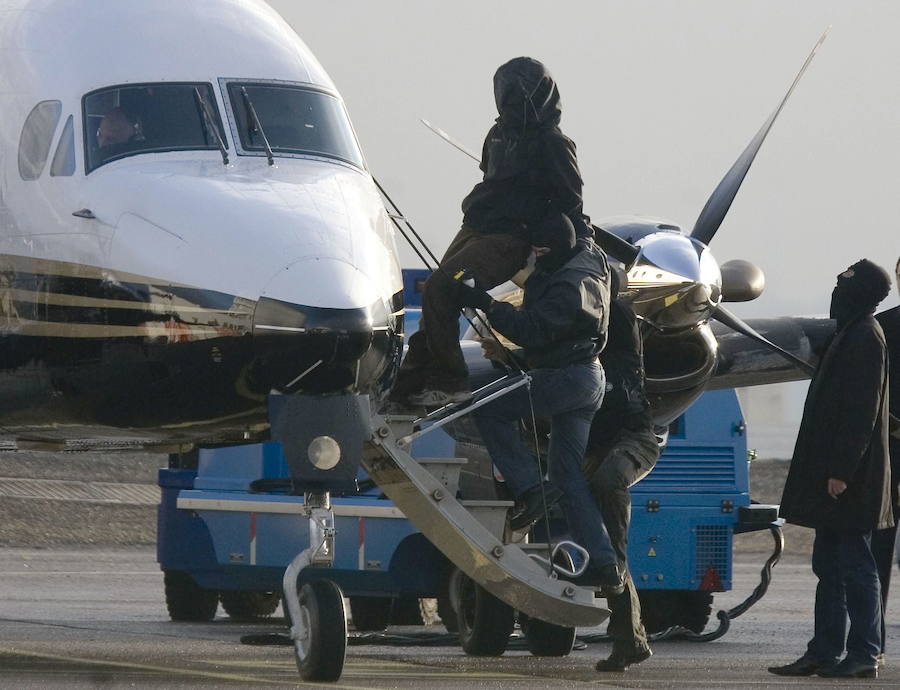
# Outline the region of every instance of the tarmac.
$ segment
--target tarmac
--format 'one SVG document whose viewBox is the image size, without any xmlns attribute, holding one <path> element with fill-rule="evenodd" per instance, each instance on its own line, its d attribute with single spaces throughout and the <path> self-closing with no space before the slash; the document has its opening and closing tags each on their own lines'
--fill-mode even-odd
<svg viewBox="0 0 900 690">
<path fill-rule="evenodd" d="M 654 657 L 622 674 L 599 674 L 592 669 L 596 660 L 609 654 L 609 643 L 591 644 L 563 658 L 532 657 L 527 651 L 509 651 L 500 658 L 467 657 L 456 645 L 403 647 L 381 644 L 349 647 L 343 678 L 336 684 L 300 683 L 290 647 L 242 645 L 242 635 L 284 630 L 280 617 L 253 624 L 233 622 L 221 613 L 212 623 L 171 623 L 165 609 L 161 576 L 151 546 L 125 548 L 2 548 L 0 557 L 0 688 L 91 688 L 276 687 L 387 688 L 443 690 L 458 688 L 517 689 L 603 687 L 648 688 L 704 688 L 784 687 L 797 688 L 850 687 L 883 688 L 900 687 L 900 651 L 893 657 L 891 649 L 900 649 L 900 614 L 889 613 L 888 662 L 877 681 L 780 678 L 767 673 L 765 667 L 790 661 L 800 655 L 811 632 L 814 581 L 806 556 L 788 553 L 775 570 L 771 591 L 743 616 L 734 620 L 727 635 L 715 642 L 662 641 L 654 644 Z M 740 602 L 756 585 L 764 554 L 740 553 L 735 564 L 734 591 L 716 596 L 714 609 L 729 608 Z M 390 629 L 397 634 L 444 630 L 441 625 L 416 628 Z"/>
</svg>

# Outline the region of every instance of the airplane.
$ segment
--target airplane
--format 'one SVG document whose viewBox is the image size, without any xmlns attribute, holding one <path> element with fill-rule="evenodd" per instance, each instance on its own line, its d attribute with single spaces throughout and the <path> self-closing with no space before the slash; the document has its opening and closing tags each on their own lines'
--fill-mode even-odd
<svg viewBox="0 0 900 690">
<path fill-rule="evenodd" d="M 205 0 L 182 7 L 162 0 L 133 7 L 111 2 L 76 8 L 57 0 L 4 0 L 1 29 L 0 113 L 0 440 L 25 448 L 103 447 L 116 442 L 162 450 L 198 445 L 249 442 L 265 436 L 268 392 L 323 394 L 351 390 L 379 397 L 389 388 L 402 349 L 402 281 L 391 217 L 368 170 L 340 95 L 310 51 L 276 12 L 257 0 Z M 644 323 L 648 382 L 658 422 L 671 421 L 706 388 L 796 380 L 809 374 L 777 356 L 752 328 L 755 323 L 797 357 L 809 359 L 830 329 L 827 321 L 787 318 L 739 324 L 720 302 L 756 298 L 765 284 L 761 271 L 747 262 L 729 262 L 720 268 L 707 248 L 758 149 L 797 82 L 714 193 L 690 237 L 671 222 L 622 216 L 598 222 L 598 241 L 615 257 L 609 233 L 626 241 L 629 295 Z M 110 113 L 126 118 L 128 141 L 101 146 L 99 136 Z M 216 41 L 195 50 L 195 21 L 216 35 Z M 166 17 L 166 35 L 146 31 L 157 17 Z M 716 318 L 741 334 L 709 325 Z"/>
<path fill-rule="evenodd" d="M 145 448 L 182 457 L 190 448 L 257 443 L 272 436 L 283 439 L 291 470 L 308 455 L 318 471 L 356 474 L 359 456 L 324 451 L 324 470 L 311 455 L 322 435 L 358 433 L 389 390 L 400 361 L 404 328 L 401 276 L 395 234 L 401 227 L 366 164 L 340 94 L 313 54 L 280 16 L 260 0 L 220 0 L 70 3 L 65 0 L 0 0 L 0 367 L 0 442 L 17 449 Z M 761 272 L 748 264 L 718 265 L 707 248 L 779 108 L 713 195 L 690 237 L 673 224 L 647 219 L 600 222 L 596 240 L 628 268 L 628 292 L 644 323 L 648 389 L 659 424 L 675 419 L 704 389 L 795 380 L 809 376 L 804 365 L 834 326 L 825 318 L 742 322 L 722 308 L 720 301 L 750 299 L 761 292 Z M 471 343 L 464 349 L 474 369 L 485 364 Z M 372 403 L 340 407 L 350 397 Z M 711 318 L 729 325 L 716 331 Z"/>
<path fill-rule="evenodd" d="M 0 438 L 24 448 L 102 447 L 113 443 L 176 450 L 198 444 L 245 442 L 260 438 L 267 427 L 265 398 L 271 392 L 385 391 L 399 360 L 402 334 L 402 281 L 393 228 L 363 157 L 339 92 L 310 51 L 276 12 L 257 0 L 226 0 L 70 3 L 54 0 L 3 0 L 0 4 L 0 384 Z"/>
</svg>

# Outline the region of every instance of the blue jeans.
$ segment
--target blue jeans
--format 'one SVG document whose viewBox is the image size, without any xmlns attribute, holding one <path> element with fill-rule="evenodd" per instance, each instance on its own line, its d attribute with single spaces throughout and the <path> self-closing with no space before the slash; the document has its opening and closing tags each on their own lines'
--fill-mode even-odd
<svg viewBox="0 0 900 690">
<path fill-rule="evenodd" d="M 600 406 L 605 388 L 605 376 L 601 365 L 595 361 L 590 363 L 576 364 L 557 369 L 536 369 L 531 371 L 531 396 L 536 417 L 551 417 L 551 432 L 548 457 L 550 481 L 564 493 L 562 504 L 574 541 L 588 550 L 593 568 L 616 563 L 617 559 L 601 516 L 582 471 L 583 458 L 593 417 Z M 532 417 L 528 390 L 523 387 L 507 394 L 476 410 L 473 416 L 493 462 L 503 475 L 513 494 L 518 497 L 541 483 L 541 476 L 536 457 L 528 450 L 520 434 L 519 420 Z"/>
<path fill-rule="evenodd" d="M 864 664 L 875 664 L 875 658 L 881 651 L 881 598 L 877 567 L 870 548 L 871 532 L 816 529 L 811 566 L 819 580 L 816 591 L 814 637 L 810 640 L 806 654 L 824 665 L 840 659 L 846 644 L 847 658 Z M 848 615 L 850 624 L 849 634 L 847 630 Z"/>
</svg>

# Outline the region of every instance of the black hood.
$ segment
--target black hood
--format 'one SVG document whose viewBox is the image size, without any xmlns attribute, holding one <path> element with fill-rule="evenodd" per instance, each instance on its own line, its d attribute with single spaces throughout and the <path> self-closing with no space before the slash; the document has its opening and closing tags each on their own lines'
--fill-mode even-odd
<svg viewBox="0 0 900 690">
<path fill-rule="evenodd" d="M 830 316 L 837 320 L 837 327 L 841 329 L 857 318 L 874 312 L 878 304 L 889 294 L 891 285 L 890 277 L 884 269 L 866 259 L 862 259 L 839 275 L 832 296 Z"/>
<path fill-rule="evenodd" d="M 566 215 L 559 213 L 549 213 L 531 230 L 531 246 L 549 248 L 550 252 L 536 259 L 536 266 L 547 273 L 551 273 L 566 264 L 576 253 L 576 235 L 574 227 L 571 221 Z"/>
<path fill-rule="evenodd" d="M 526 57 L 517 57 L 498 68 L 494 76 L 494 95 L 499 117 L 497 121 L 508 135 L 523 135 L 529 130 L 558 126 L 561 117 L 560 98 L 555 81 L 542 63 L 534 59 Z"/>
</svg>

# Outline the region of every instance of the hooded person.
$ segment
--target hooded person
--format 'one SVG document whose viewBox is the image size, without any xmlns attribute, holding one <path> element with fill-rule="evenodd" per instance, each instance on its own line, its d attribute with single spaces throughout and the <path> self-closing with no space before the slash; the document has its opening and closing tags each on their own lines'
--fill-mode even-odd
<svg viewBox="0 0 900 690">
<path fill-rule="evenodd" d="M 409 346 L 390 396 L 392 401 L 435 406 L 466 400 L 469 396 L 467 380 L 468 371 L 459 345 L 459 298 L 456 277 L 465 271 L 480 289 L 488 290 L 509 280 L 524 267 L 531 252 L 533 230 L 547 218 L 565 214 L 579 237 L 591 237 L 591 230 L 582 210 L 582 183 L 573 142 L 558 128 L 561 114 L 559 91 L 553 78 L 542 62 L 523 56 L 501 65 L 494 76 L 494 91 L 498 117 L 485 138 L 480 166 L 484 177 L 462 201 L 463 224 L 444 255 L 437 270 L 426 281 L 422 297 L 422 313 L 418 331 L 409 338 Z"/>
<path fill-rule="evenodd" d="M 872 313 L 890 291 L 890 279 L 886 271 L 864 258 L 839 275 L 832 295 L 831 314 L 838 327 L 826 349 L 811 382 L 779 511 L 786 522 L 816 529 L 811 565 L 818 579 L 815 601 L 815 628 L 805 653 L 794 663 L 768 669 L 777 675 L 819 675 L 827 677 L 877 677 L 877 657 L 881 652 L 881 600 L 877 568 L 871 549 L 871 532 L 892 526 L 891 477 L 888 449 L 888 360 L 884 333 Z M 851 628 L 847 635 L 847 617 Z"/>
</svg>

